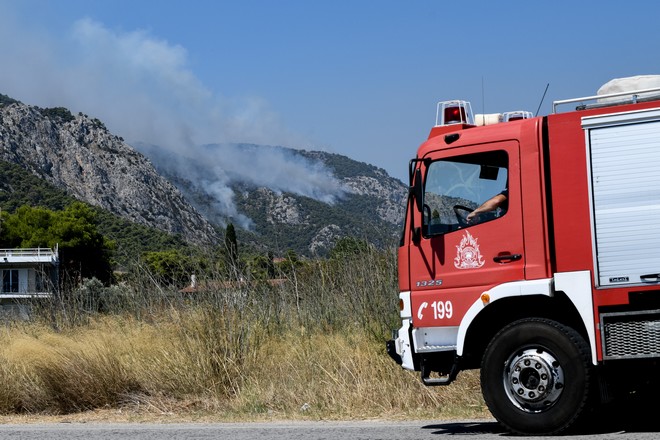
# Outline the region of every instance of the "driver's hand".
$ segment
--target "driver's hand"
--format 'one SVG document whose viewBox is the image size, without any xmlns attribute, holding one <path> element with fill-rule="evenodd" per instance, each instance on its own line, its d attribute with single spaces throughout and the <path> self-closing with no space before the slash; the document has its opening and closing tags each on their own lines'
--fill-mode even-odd
<svg viewBox="0 0 660 440">
<path fill-rule="evenodd" d="M 477 215 L 476 211 L 471 211 L 466 217 L 466 219 L 468 223 L 472 223 L 475 219 L 475 218 L 478 214 Z"/>
</svg>

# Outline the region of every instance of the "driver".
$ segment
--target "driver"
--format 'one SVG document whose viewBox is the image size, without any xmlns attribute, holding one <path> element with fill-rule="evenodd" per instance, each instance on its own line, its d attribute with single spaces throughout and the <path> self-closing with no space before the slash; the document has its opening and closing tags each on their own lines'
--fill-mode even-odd
<svg viewBox="0 0 660 440">
<path fill-rule="evenodd" d="M 469 224 L 475 223 L 479 215 L 484 213 L 493 211 L 498 208 L 502 208 L 505 212 L 508 206 L 508 188 L 503 190 L 503 191 L 487 200 L 473 211 L 467 215 L 467 220 Z"/>
</svg>

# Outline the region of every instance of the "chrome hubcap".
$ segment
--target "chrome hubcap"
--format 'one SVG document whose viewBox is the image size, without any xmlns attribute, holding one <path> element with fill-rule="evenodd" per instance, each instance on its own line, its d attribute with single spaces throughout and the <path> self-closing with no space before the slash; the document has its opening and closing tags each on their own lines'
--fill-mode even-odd
<svg viewBox="0 0 660 440">
<path fill-rule="evenodd" d="M 513 404 L 523 411 L 530 413 L 542 412 L 552 407 L 562 394 L 564 387 L 564 375 L 562 367 L 554 356 L 541 348 L 529 348 L 514 354 L 507 361 L 503 379 L 507 395 Z"/>
</svg>

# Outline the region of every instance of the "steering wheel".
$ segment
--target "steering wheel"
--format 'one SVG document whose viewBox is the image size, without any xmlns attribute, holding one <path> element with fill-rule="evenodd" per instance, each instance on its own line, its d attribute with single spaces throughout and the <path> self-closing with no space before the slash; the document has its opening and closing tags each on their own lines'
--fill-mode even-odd
<svg viewBox="0 0 660 440">
<path fill-rule="evenodd" d="M 462 205 L 453 205 L 453 209 L 457 219 L 460 227 L 468 227 L 469 223 L 466 216 L 474 210 Z"/>
</svg>

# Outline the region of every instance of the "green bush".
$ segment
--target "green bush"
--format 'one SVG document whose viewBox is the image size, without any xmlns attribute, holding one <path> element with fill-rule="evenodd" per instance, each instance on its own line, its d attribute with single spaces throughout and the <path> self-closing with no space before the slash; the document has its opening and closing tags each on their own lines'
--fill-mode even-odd
<svg viewBox="0 0 660 440">
<path fill-rule="evenodd" d="M 40 109 L 41 114 L 46 117 L 54 121 L 64 123 L 69 122 L 75 119 L 73 115 L 67 108 L 61 107 L 55 107 L 53 108 Z"/>
</svg>

